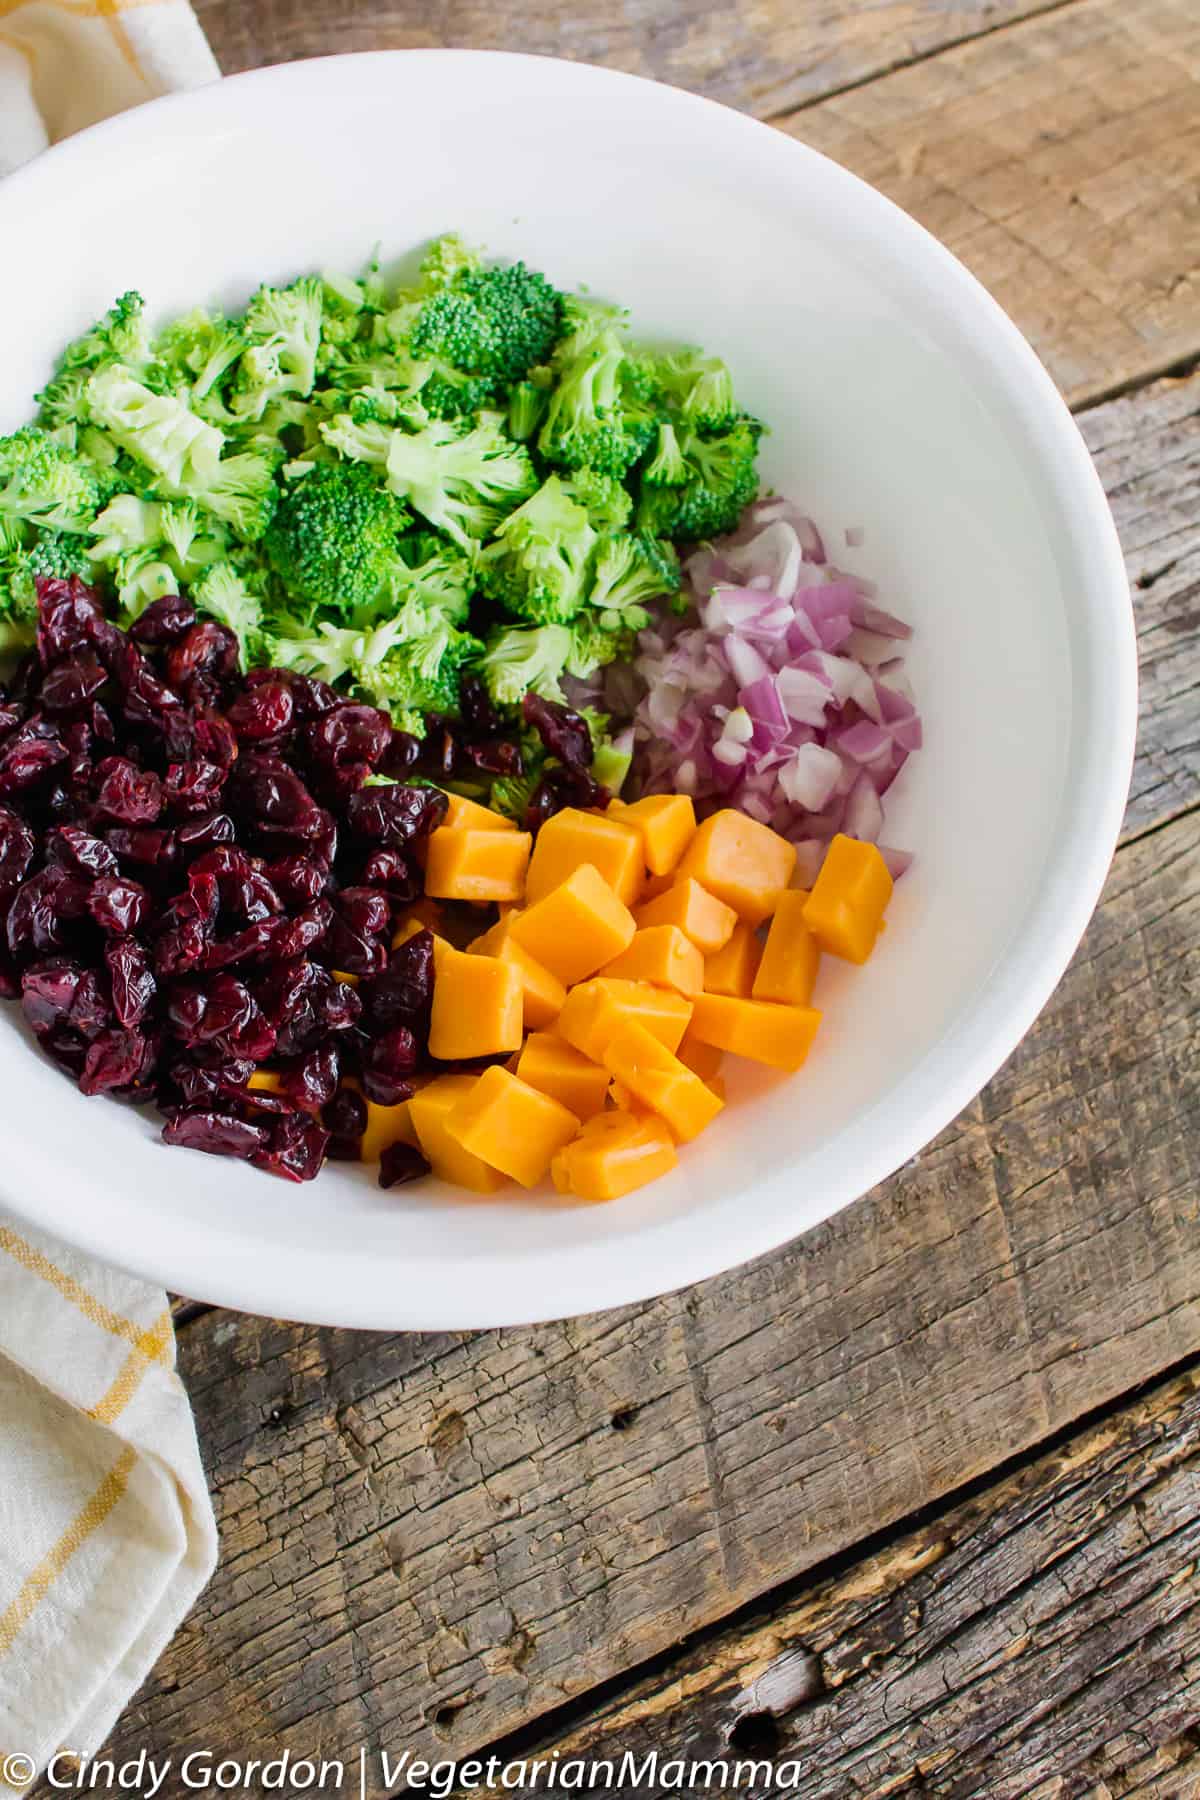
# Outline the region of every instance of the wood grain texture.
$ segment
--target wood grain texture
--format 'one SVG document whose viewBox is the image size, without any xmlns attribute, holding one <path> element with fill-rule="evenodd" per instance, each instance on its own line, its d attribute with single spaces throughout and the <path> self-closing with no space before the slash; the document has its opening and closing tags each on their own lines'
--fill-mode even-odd
<svg viewBox="0 0 1200 1800">
<path fill-rule="evenodd" d="M 838 1574 L 710 1637 L 565 1732 L 523 1745 L 504 1765 L 509 1780 L 539 1759 L 642 1759 L 653 1750 L 662 1764 L 742 1760 L 746 1773 L 736 1789 L 749 1800 L 774 1793 L 782 1776 L 807 1800 L 905 1794 L 973 1800 L 1157 1794 L 1164 1800 L 1200 1793 L 1200 1374 L 1192 1370 Z M 523 1783 L 523 1792 L 545 1791 L 545 1775 Z"/>
<path fill-rule="evenodd" d="M 922 221 L 967 263 L 1027 334 L 1076 406 L 1163 369 L 1200 349 L 1200 13 L 1193 0 L 1076 0 L 1076 4 L 963 45 L 780 121 L 799 137 L 866 177 Z"/>
<path fill-rule="evenodd" d="M 554 55 L 609 65 L 709 95 L 765 119 L 1009 23 L 1054 9 L 1073 0 L 879 0 L 866 7 L 858 0 L 724 0 L 625 0 L 619 7 L 603 0 L 563 0 L 536 8 L 499 0 L 446 0 L 434 7 L 421 0 L 257 0 L 197 0 L 196 10 L 225 73 L 293 59 L 337 52 L 408 48 L 463 47 Z"/>
<path fill-rule="evenodd" d="M 209 1314 L 181 1333 L 181 1353 L 216 1494 L 224 1553 L 218 1576 L 118 1734 L 129 1745 L 398 1742 L 462 1754 L 640 1661 L 955 1488 L 1200 1348 L 1200 1052 L 1195 1031 L 1200 983 L 1200 811 L 1161 822 L 1200 800 L 1196 771 L 1157 728 L 1172 682 L 1147 682 L 1148 746 L 1170 779 L 1140 777 L 1138 833 L 1118 855 L 1101 908 L 1053 1003 L 1010 1063 L 960 1120 L 891 1182 L 782 1252 L 681 1295 L 600 1318 L 479 1336 L 371 1337 Z M 1110 472 L 1134 572 L 1159 558 L 1159 538 L 1138 526 L 1150 483 L 1193 479 L 1189 454 L 1161 450 L 1195 431 L 1200 381 L 1105 406 L 1088 425 Z M 1200 647 L 1194 592 L 1200 548 L 1179 538 L 1174 576 L 1138 592 L 1149 651 L 1168 641 Z"/>
</svg>

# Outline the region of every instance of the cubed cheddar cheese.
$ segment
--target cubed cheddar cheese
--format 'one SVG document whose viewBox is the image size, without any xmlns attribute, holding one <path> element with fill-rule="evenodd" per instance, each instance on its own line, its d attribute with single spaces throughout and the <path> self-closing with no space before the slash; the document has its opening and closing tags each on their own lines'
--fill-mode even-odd
<svg viewBox="0 0 1200 1800">
<path fill-rule="evenodd" d="M 762 923 L 774 912 L 780 894 L 788 887 L 797 861 L 794 846 L 767 826 L 734 809 L 724 809 L 708 817 L 697 830 L 679 864 L 679 874 L 693 877 L 706 889 L 733 909 L 743 921 L 753 926 Z"/>
<path fill-rule="evenodd" d="M 750 926 L 739 921 L 727 943 L 713 955 L 705 959 L 703 985 L 705 991 L 724 995 L 746 997 L 750 995 L 762 953 L 762 947 Z"/>
<path fill-rule="evenodd" d="M 517 829 L 514 821 L 502 814 L 484 806 L 469 798 L 447 791 L 448 808 L 443 820 L 443 828 L 454 829 L 473 828 L 477 829 L 513 831 Z"/>
<path fill-rule="evenodd" d="M 791 890 L 781 895 L 771 924 L 751 991 L 753 998 L 795 1006 L 808 1006 L 811 1001 L 820 959 L 820 946 L 803 918 L 808 895 L 800 890 Z"/>
<path fill-rule="evenodd" d="M 639 929 L 662 925 L 675 925 L 690 939 L 704 957 L 713 954 L 728 941 L 737 922 L 737 913 L 694 879 L 685 875 L 677 878 L 665 891 L 639 906 L 633 914 Z"/>
<path fill-rule="evenodd" d="M 522 897 L 532 845 L 531 834 L 513 831 L 441 826 L 428 839 L 425 881 L 426 892 L 437 898 L 463 900 L 477 903 L 515 901 Z"/>
<path fill-rule="evenodd" d="M 367 1111 L 367 1122 L 360 1144 L 359 1154 L 361 1162 L 378 1163 L 384 1149 L 398 1141 L 419 1148 L 417 1136 L 411 1117 L 411 1098 L 392 1105 L 382 1105 L 367 1099 L 365 1103 Z"/>
<path fill-rule="evenodd" d="M 877 846 L 839 834 L 833 838 L 803 911 L 804 921 L 821 948 L 857 964 L 865 963 L 874 947 L 893 888 L 893 879 Z"/>
<path fill-rule="evenodd" d="M 821 1019 L 820 1011 L 806 1007 L 788 1006 L 752 999 L 706 994 L 696 997 L 691 1027 L 692 1037 L 717 1048 L 781 1069 L 795 1071 L 803 1065 Z"/>
<path fill-rule="evenodd" d="M 511 963 L 492 957 L 469 954 L 446 946 L 436 963 L 429 1038 L 429 1054 L 442 1061 L 463 1060 L 510 1052 L 520 1047 L 523 1033 L 524 984 L 519 969 Z"/>
<path fill-rule="evenodd" d="M 255 1068 L 246 1082 L 246 1089 L 274 1094 L 283 1093 L 282 1077 L 279 1072 L 263 1068 Z"/>
<path fill-rule="evenodd" d="M 505 1184 L 506 1177 L 498 1170 L 470 1152 L 447 1131 L 447 1120 L 477 1082 L 477 1076 L 448 1074 L 437 1078 L 413 1095 L 408 1103 L 411 1122 L 421 1150 L 429 1162 L 433 1173 L 447 1182 L 479 1192 L 494 1192 Z"/>
<path fill-rule="evenodd" d="M 546 820 L 539 830 L 529 864 L 525 890 L 528 904 L 534 904 L 555 890 L 582 864 L 592 865 L 624 905 L 631 905 L 638 897 L 644 873 L 641 838 L 636 830 L 606 812 L 592 812 L 566 807 Z"/>
<path fill-rule="evenodd" d="M 436 970 L 444 953 L 454 948 L 447 940 L 419 917 L 409 916 L 396 928 L 391 940 L 391 950 L 395 951 L 422 931 L 429 931 L 433 941 L 433 951 Z"/>
<path fill-rule="evenodd" d="M 361 979 L 358 974 L 334 969 L 330 971 L 334 980 L 346 985 L 357 988 Z M 394 936 L 392 948 L 396 946 L 396 940 Z"/>
<path fill-rule="evenodd" d="M 671 1051 L 677 1047 L 692 1015 L 692 1002 L 673 991 L 645 982 L 602 976 L 571 988 L 556 1024 L 557 1032 L 585 1056 L 602 1063 L 609 1042 L 620 1026 L 636 1020 Z"/>
<path fill-rule="evenodd" d="M 647 874 L 642 886 L 641 901 L 642 906 L 670 890 L 678 878 L 675 870 L 659 875 Z"/>
<path fill-rule="evenodd" d="M 581 864 L 559 885 L 537 902 L 529 905 L 514 918 L 511 928 L 513 938 L 567 987 L 585 979 L 621 953 L 633 938 L 636 928 L 633 916 L 592 864 Z"/>
<path fill-rule="evenodd" d="M 644 865 L 653 877 L 661 877 L 674 871 L 696 830 L 695 810 L 691 797 L 685 794 L 650 795 L 629 804 L 615 799 L 608 808 L 608 815 L 633 828 L 640 835 Z"/>
<path fill-rule="evenodd" d="M 605 1068 L 583 1054 L 559 1035 L 548 1032 L 531 1032 L 527 1038 L 516 1065 L 516 1072 L 522 1080 L 565 1105 L 580 1120 L 585 1120 L 603 1108 L 609 1077 Z"/>
<path fill-rule="evenodd" d="M 715 1046 L 699 1041 L 689 1027 L 675 1051 L 680 1060 L 710 1086 L 718 1080 L 723 1060 L 722 1052 Z"/>
<path fill-rule="evenodd" d="M 617 1083 L 664 1119 L 676 1141 L 690 1141 L 707 1126 L 722 1108 L 722 1100 L 640 1023 L 632 1022 L 622 1025 L 610 1040 L 602 1060 Z"/>
<path fill-rule="evenodd" d="M 558 1101 L 495 1064 L 486 1069 L 445 1119 L 445 1130 L 469 1153 L 530 1188 L 545 1177 L 555 1154 L 576 1136 L 581 1126 L 575 1114 Z"/>
<path fill-rule="evenodd" d="M 603 975 L 651 982 L 657 985 L 672 988 L 685 995 L 695 994 L 704 986 L 705 964 L 700 952 L 677 925 L 660 925 L 638 930 L 627 949 L 603 969 Z"/>
<path fill-rule="evenodd" d="M 524 988 L 523 1015 L 525 1028 L 535 1030 L 549 1026 L 557 1016 L 566 998 L 566 988 L 555 975 L 536 960 L 512 935 L 512 924 L 517 914 L 511 911 L 469 945 L 470 953 L 491 956 L 510 963 L 519 970 Z"/>
<path fill-rule="evenodd" d="M 598 1113 L 584 1125 L 578 1136 L 555 1156 L 550 1169 L 557 1190 L 588 1201 L 601 1202 L 615 1199 L 658 1178 L 677 1165 L 676 1149 L 665 1121 L 650 1113 L 615 1110 Z"/>
</svg>

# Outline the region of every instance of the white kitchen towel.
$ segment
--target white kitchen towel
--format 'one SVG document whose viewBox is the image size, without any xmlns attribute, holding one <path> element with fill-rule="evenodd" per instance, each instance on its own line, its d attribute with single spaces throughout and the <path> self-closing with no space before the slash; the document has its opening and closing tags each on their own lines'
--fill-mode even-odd
<svg viewBox="0 0 1200 1800">
<path fill-rule="evenodd" d="M 187 1395 L 177 1374 L 171 1316 L 162 1290 L 97 1263 L 19 1222 L 0 1217 L 0 1790 L 22 1792 L 60 1749 L 84 1758 L 98 1749 L 212 1573 L 217 1553 L 216 1531 Z"/>
<path fill-rule="evenodd" d="M 86 126 L 167 92 L 198 86 L 219 77 L 218 66 L 187 0 L 0 0 L 0 175 L 7 173 L 50 145 Z"/>
<path fill-rule="evenodd" d="M 97 1750 L 207 1581 L 216 1563 L 216 1532 L 188 1399 L 175 1369 L 174 1332 L 164 1291 L 82 1256 L 27 1226 L 0 1216 L 0 1791 L 22 1792 L 60 1749 L 84 1757 Z M 187 0 L 0 0 L 0 174 L 7 173 L 65 135 L 143 101 L 217 78 L 218 68 Z"/>
</svg>

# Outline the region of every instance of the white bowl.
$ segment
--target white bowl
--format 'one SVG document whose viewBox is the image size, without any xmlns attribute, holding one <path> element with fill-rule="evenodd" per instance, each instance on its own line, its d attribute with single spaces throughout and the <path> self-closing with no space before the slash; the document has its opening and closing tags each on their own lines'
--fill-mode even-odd
<svg viewBox="0 0 1200 1800">
<path fill-rule="evenodd" d="M 2 1204 L 87 1249 L 193 1296 L 293 1319 L 364 1327 L 471 1328 L 560 1316 L 626 1303 L 708 1276 L 775 1247 L 840 1209 L 912 1156 L 972 1098 L 1017 1044 L 1058 981 L 1099 894 L 1121 819 L 1135 731 L 1135 653 L 1126 577 L 1104 495 L 1066 408 L 1024 339 L 960 264 L 910 219 L 856 178 L 780 133 L 691 95 L 587 65 L 490 53 L 423 51 L 350 56 L 267 69 L 145 107 L 75 137 L 0 186 L 5 279 L 0 299 L 0 426 L 17 425 L 62 343 L 132 286 L 161 317 L 208 299 L 236 307 L 256 284 L 325 266 L 355 271 L 376 241 L 397 253 L 445 229 L 629 305 L 639 330 L 698 342 L 729 359 L 743 402 L 770 422 L 765 474 L 814 513 L 840 554 L 844 527 L 864 527 L 865 544 L 844 558 L 879 583 L 881 600 L 917 626 L 911 661 L 927 737 L 893 793 L 886 837 L 917 852 L 870 965 L 824 969 L 817 1001 L 827 1014 L 808 1068 L 791 1079 L 738 1075 L 726 1112 L 671 1176 L 610 1206 L 589 1207 L 516 1191 L 485 1201 L 428 1185 L 382 1193 L 367 1172 L 334 1165 L 304 1188 L 159 1142 L 156 1118 L 81 1097 L 30 1048 L 14 1007 L 0 1023 L 8 1118 Z"/>
</svg>

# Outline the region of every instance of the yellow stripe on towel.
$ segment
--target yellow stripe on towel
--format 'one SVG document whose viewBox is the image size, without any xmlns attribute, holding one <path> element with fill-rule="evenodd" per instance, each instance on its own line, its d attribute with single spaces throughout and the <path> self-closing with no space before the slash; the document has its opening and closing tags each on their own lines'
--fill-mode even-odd
<svg viewBox="0 0 1200 1800">
<path fill-rule="evenodd" d="M 105 1521 L 124 1495 L 138 1455 L 133 1446 L 126 1446 L 103 1481 L 42 1562 L 33 1570 L 12 1602 L 0 1616 L 0 1656 L 5 1654 L 74 1554 Z"/>
<path fill-rule="evenodd" d="M 163 1340 L 161 1336 L 161 1319 L 148 1329 L 141 1328 L 131 1320 L 111 1310 L 71 1276 L 60 1269 L 44 1255 L 6 1226 L 0 1226 L 0 1248 L 29 1272 L 48 1282 L 95 1324 L 129 1343 L 149 1360 L 169 1363 L 170 1334 Z"/>
</svg>

